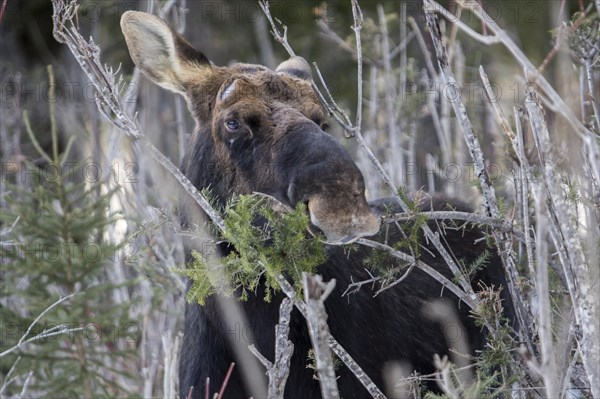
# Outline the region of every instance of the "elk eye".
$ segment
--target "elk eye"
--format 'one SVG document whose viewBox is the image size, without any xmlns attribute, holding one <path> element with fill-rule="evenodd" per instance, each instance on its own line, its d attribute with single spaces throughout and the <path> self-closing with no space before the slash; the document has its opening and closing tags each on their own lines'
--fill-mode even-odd
<svg viewBox="0 0 600 399">
<path fill-rule="evenodd" d="M 235 132 L 239 131 L 241 127 L 241 123 L 236 119 L 230 119 L 225 122 L 225 126 L 228 131 L 231 132 Z"/>
</svg>

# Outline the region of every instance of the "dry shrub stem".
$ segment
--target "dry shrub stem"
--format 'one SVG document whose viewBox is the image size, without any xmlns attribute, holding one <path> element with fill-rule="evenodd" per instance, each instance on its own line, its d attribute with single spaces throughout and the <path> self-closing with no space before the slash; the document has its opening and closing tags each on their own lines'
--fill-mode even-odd
<svg viewBox="0 0 600 399">
<path fill-rule="evenodd" d="M 560 177 L 559 169 L 553 156 L 548 128 L 541 102 L 535 91 L 531 89 L 527 94 L 525 104 L 532 130 L 540 163 L 542 168 L 543 191 L 539 196 L 547 198 L 549 218 L 548 219 L 557 233 L 555 237 L 557 247 L 565 246 L 561 258 L 576 319 L 582 334 L 580 345 L 581 355 L 594 398 L 600 397 L 600 331 L 598 327 L 598 304 L 595 300 L 598 291 L 591 286 L 594 282 L 593 271 L 587 261 L 579 233 L 577 229 L 577 220 Z M 536 237 L 539 244 L 543 237 Z"/>
<path fill-rule="evenodd" d="M 64 302 L 72 298 L 76 293 L 76 292 L 60 298 L 41 312 L 32 322 L 16 344 L 0 353 L 0 358 L 5 356 L 20 349 L 27 344 L 59 335 L 68 334 L 75 332 L 84 330 L 85 327 L 68 328 L 66 325 L 62 324 L 54 326 L 48 329 L 46 329 L 32 337 L 28 338 L 33 328 L 38 324 L 40 320 L 54 308 Z"/>
<path fill-rule="evenodd" d="M 303 287 L 307 310 L 307 317 L 306 319 L 315 355 L 316 371 L 317 371 L 323 399 L 340 399 L 335 373 L 332 354 L 327 342 L 327 338 L 329 334 L 329 329 L 326 321 L 327 317 L 324 302 L 332 292 L 336 283 L 335 278 L 326 283 L 322 281 L 321 275 L 313 276 L 303 273 Z"/>
<path fill-rule="evenodd" d="M 275 345 L 275 359 L 273 363 L 264 357 L 253 344 L 249 347 L 251 352 L 258 358 L 261 363 L 265 366 L 269 381 L 268 386 L 268 397 L 271 399 L 283 399 L 287 379 L 289 375 L 289 367 L 294 347 L 293 343 L 288 339 L 291 314 L 293 303 L 289 298 L 284 298 L 280 306 L 279 321 L 275 328 L 276 332 Z"/>
<path fill-rule="evenodd" d="M 443 84 L 449 91 L 454 112 L 459 122 L 468 149 L 475 166 L 476 173 L 479 179 L 479 184 L 483 194 L 484 205 L 487 216 L 497 219 L 502 218 L 498 205 L 495 192 L 486 168 L 483 153 L 479 141 L 474 132 L 465 106 L 460 97 L 459 85 L 456 81 L 448 63 L 448 59 L 437 19 L 437 17 L 425 7 L 425 13 L 427 24 L 433 43 Z M 508 283 L 508 287 L 521 328 L 527 328 L 528 312 L 525 301 L 517 285 L 518 277 L 517 267 L 511 241 L 508 235 L 492 229 L 492 234 L 501 257 Z M 531 332 L 526 336 L 534 336 Z"/>
<path fill-rule="evenodd" d="M 445 16 L 450 22 L 455 24 L 465 33 L 484 44 L 501 43 L 507 48 L 517 62 L 523 67 L 526 78 L 539 85 L 544 94 L 548 97 L 549 102 L 547 105 L 557 112 L 564 116 L 569 123 L 574 127 L 573 132 L 580 136 L 593 134 L 575 115 L 568 105 L 564 101 L 554 88 L 543 76 L 539 74 L 537 69 L 533 64 L 506 32 L 497 25 L 493 18 L 489 16 L 478 2 L 470 0 L 459 0 L 458 3 L 462 8 L 470 11 L 481 21 L 483 25 L 493 33 L 492 39 L 488 36 L 483 36 L 470 29 L 464 24 L 458 21 L 455 16 L 450 13 L 442 6 L 434 0 L 423 0 L 426 12 L 433 13 L 439 13 Z"/>
</svg>

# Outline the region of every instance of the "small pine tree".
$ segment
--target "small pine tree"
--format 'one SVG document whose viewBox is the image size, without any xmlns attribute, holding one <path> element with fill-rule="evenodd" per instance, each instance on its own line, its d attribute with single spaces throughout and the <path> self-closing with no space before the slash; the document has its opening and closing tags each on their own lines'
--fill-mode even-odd
<svg viewBox="0 0 600 399">
<path fill-rule="evenodd" d="M 114 287 L 104 281 L 103 274 L 108 262 L 122 245 L 107 242 L 103 236 L 107 227 L 120 216 L 108 213 L 108 203 L 114 191 L 102 192 L 105 186 L 101 183 L 91 184 L 85 181 L 72 181 L 73 171 L 67 176 L 53 172 L 65 170 L 65 163 L 69 155 L 70 143 L 63 154 L 59 154 L 53 97 L 54 89 L 52 69 L 48 67 L 50 79 L 50 102 L 52 154 L 46 153 L 37 142 L 26 113 L 23 117 L 29 136 L 40 155 L 46 161 L 45 168 L 28 163 L 26 167 L 31 184 L 24 185 L 8 182 L 7 208 L 2 211 L 0 222 L 5 226 L 12 226 L 3 238 L 0 254 L 3 270 L 0 279 L 0 331 L 4 332 L 0 342 L 0 354 L 14 347 L 24 335 L 29 339 L 43 332 L 67 329 L 72 331 L 36 340 L 0 356 L 0 370 L 5 376 L 13 365 L 12 376 L 31 374 L 28 393 L 41 397 L 106 397 L 123 396 L 128 392 L 110 377 L 118 372 L 122 378 L 125 372 L 115 365 L 117 360 L 132 355 L 120 341 L 126 336 L 125 327 L 130 325 L 124 305 L 113 305 L 109 295 Z M 70 299 L 53 307 L 27 332 L 32 322 L 60 297 L 74 293 Z M 22 390 L 12 384 L 7 389 Z"/>
</svg>

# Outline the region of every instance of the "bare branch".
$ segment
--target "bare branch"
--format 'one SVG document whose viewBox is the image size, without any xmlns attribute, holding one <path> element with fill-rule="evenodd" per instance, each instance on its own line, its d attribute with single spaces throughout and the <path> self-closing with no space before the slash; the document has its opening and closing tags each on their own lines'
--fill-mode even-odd
<svg viewBox="0 0 600 399">
<path fill-rule="evenodd" d="M 535 242 L 531 236 L 532 231 L 529 213 L 529 200 L 528 195 L 530 191 L 529 179 L 528 178 L 531 174 L 531 167 L 525 153 L 525 149 L 521 121 L 521 112 L 514 107 L 514 114 L 516 130 L 516 137 L 513 141 L 513 147 L 521 165 L 520 174 L 520 182 L 522 189 L 521 197 L 523 224 L 523 230 L 525 233 L 525 240 L 529 272 L 529 279 L 535 287 L 535 268 L 534 264 Z"/>
<path fill-rule="evenodd" d="M 416 36 L 418 43 L 422 53 L 425 58 L 425 61 L 429 75 L 431 80 L 434 80 L 437 75 L 431 58 L 431 54 L 428 49 L 425 41 L 417 23 L 413 17 L 408 17 L 408 21 L 411 27 L 412 32 L 414 32 Z"/>
<path fill-rule="evenodd" d="M 360 239 L 355 242 L 369 247 L 383 250 L 387 252 L 391 255 L 406 262 L 413 263 L 420 269 L 432 277 L 442 285 L 447 288 L 470 307 L 474 310 L 477 302 L 468 295 L 451 281 L 444 276 L 432 267 L 420 261 L 409 255 L 395 249 L 385 244 L 366 239 Z"/>
<path fill-rule="evenodd" d="M 287 26 L 282 24 L 278 19 L 277 22 L 282 25 L 282 31 L 280 31 L 275 22 L 275 20 L 271 15 L 269 2 L 265 0 L 260 0 L 259 5 L 261 9 L 267 18 L 270 24 L 272 30 L 271 31 L 275 39 L 283 46 L 290 56 L 294 56 L 296 55 L 292 48 L 289 44 L 287 40 Z"/>
<path fill-rule="evenodd" d="M 273 364 L 261 354 L 253 344 L 249 346 L 250 350 L 267 369 L 267 374 L 269 378 L 268 395 L 270 399 L 284 398 L 285 385 L 290 371 L 290 361 L 293 354 L 294 344 L 288 339 L 290 318 L 293 305 L 293 301 L 288 298 L 284 298 L 280 306 L 279 322 L 275 328 L 276 332 L 275 347 L 275 360 Z"/>
<path fill-rule="evenodd" d="M 429 0 L 424 0 L 426 19 L 437 57 L 440 74 L 451 99 L 454 112 L 460 124 L 463 135 L 475 167 L 483 195 L 484 205 L 487 215 L 497 219 L 502 217 L 496 198 L 495 191 L 486 169 L 483 154 L 479 141 L 474 132 L 465 106 L 460 97 L 460 88 L 454 77 L 449 65 L 445 48 L 442 40 L 441 33 L 436 16 L 427 7 Z M 505 234 L 494 231 L 492 233 L 502 261 L 508 281 L 508 286 L 521 328 L 528 328 L 527 316 L 529 312 L 526 306 L 527 302 L 522 299 L 522 294 L 517 284 L 518 274 L 514 251 L 512 249 L 512 241 Z M 534 336 L 529 332 L 526 336 Z"/>
<path fill-rule="evenodd" d="M 351 132 L 353 132 L 354 128 L 351 121 L 347 114 L 337 103 L 332 96 L 328 87 L 325 81 L 317 64 L 313 63 L 320 83 L 325 91 L 327 98 L 324 97 L 322 93 L 318 90 L 316 90 L 318 96 L 321 102 L 327 110 L 330 116 L 333 116 L 336 121 L 342 126 L 347 136 L 347 137 L 351 137 Z M 313 80 L 313 86 L 316 87 L 316 85 Z"/>
<path fill-rule="evenodd" d="M 356 49 L 351 46 L 342 39 L 339 35 L 335 33 L 325 21 L 321 19 L 322 20 L 317 21 L 317 25 L 321 30 L 324 37 L 332 41 L 345 51 L 352 55 L 353 59 L 357 59 L 357 54 Z M 410 32 L 397 46 L 390 50 L 389 54 L 389 58 L 392 59 L 399 55 L 405 54 L 406 47 L 415 36 L 415 32 Z M 370 66 L 377 66 L 379 67 L 383 65 L 383 60 L 372 59 L 363 55 L 363 63 L 367 64 Z"/>
<path fill-rule="evenodd" d="M 307 306 L 307 317 L 306 319 L 315 355 L 316 368 L 318 375 L 321 388 L 321 392 L 324 399 L 334 399 L 339 398 L 339 393 L 337 385 L 332 356 L 328 343 L 329 330 L 327 324 L 327 314 L 325 309 L 324 302 L 334 289 L 336 280 L 332 279 L 328 283 L 324 283 L 319 275 L 313 276 L 303 273 L 303 280 L 304 294 Z"/>
<path fill-rule="evenodd" d="M 393 94 L 394 95 L 392 67 L 391 62 L 389 36 L 385 14 L 383 7 L 380 3 L 377 7 L 377 11 L 381 35 L 383 58 L 383 72 L 385 81 L 389 83 L 384 87 L 384 101 L 386 109 L 385 113 L 388 133 L 389 155 L 389 159 L 395 159 L 397 162 L 392 163 L 390 169 L 393 178 L 397 181 L 401 174 L 401 169 L 393 166 L 404 165 L 404 152 L 401 143 L 400 133 L 396 122 L 396 118 L 394 109 L 395 105 Z"/>
<path fill-rule="evenodd" d="M 369 285 L 367 284 L 373 285 L 378 281 L 382 280 L 382 276 L 375 276 L 366 268 L 365 271 L 370 277 L 369 279 L 356 282 L 355 283 L 352 275 L 350 280 L 353 281 L 346 289 L 342 294 L 342 298 L 344 296 L 353 294 L 357 292 L 361 289 L 363 285 Z"/>
<path fill-rule="evenodd" d="M 486 210 L 489 216 L 496 218 L 500 217 L 499 211 L 496 200 L 495 193 L 484 163 L 483 154 L 480 144 L 473 131 L 471 123 L 464 104 L 460 99 L 459 86 L 455 79 L 449 66 L 446 51 L 442 41 L 441 32 L 434 14 L 426 11 L 427 24 L 429 29 L 434 46 L 442 79 L 448 91 L 451 99 L 455 114 L 460 123 L 463 134 L 476 168 L 476 173 L 479 179 L 484 198 Z"/>
<path fill-rule="evenodd" d="M 598 304 L 595 300 L 595 291 L 592 287 L 593 281 L 593 273 L 585 257 L 580 236 L 573 221 L 577 220 L 572 213 L 572 208 L 569 203 L 558 173 L 558 169 L 552 153 L 549 133 L 544 114 L 539 98 L 531 88 L 525 102 L 537 148 L 540 163 L 542 167 L 544 188 L 549 201 L 549 212 L 552 217 L 549 219 L 555 227 L 566 252 L 566 258 L 561 258 L 575 312 L 576 320 L 582 330 L 581 355 L 594 397 L 600 397 L 600 331 L 596 326 L 598 318 Z"/>
<path fill-rule="evenodd" d="M 550 296 L 547 259 L 548 253 L 548 244 L 546 238 L 548 231 L 545 197 L 539 194 L 536 203 L 536 224 L 537 252 L 536 256 L 538 309 L 539 313 L 539 337 L 540 341 L 542 362 L 540 365 L 541 371 L 540 375 L 543 379 L 546 391 L 546 397 L 551 398 L 558 397 L 558 388 L 560 385 L 558 378 L 552 327 Z"/>
<path fill-rule="evenodd" d="M 479 19 L 510 52 L 523 68 L 526 77 L 538 84 L 556 110 L 572 125 L 574 133 L 583 138 L 587 135 L 593 135 L 593 133 L 578 119 L 570 108 L 547 80 L 539 73 L 537 69 L 514 42 L 507 33 L 496 24 L 493 18 L 488 15 L 477 1 L 459 0 L 458 2 L 461 7 L 470 11 Z M 447 10 L 434 0 L 424 0 L 424 5 L 427 12 L 431 13 L 435 12 L 445 14 L 449 13 Z M 461 24 L 457 26 L 462 29 L 465 25 Z M 452 17 L 450 21 L 455 22 L 456 18 Z"/>
<path fill-rule="evenodd" d="M 0 353 L 0 358 L 18 350 L 29 343 L 33 342 L 53 336 L 65 334 L 80 331 L 85 329 L 86 327 L 68 328 L 63 324 L 55 326 L 49 329 L 46 329 L 40 333 L 32 337 L 27 339 L 33 328 L 44 316 L 57 306 L 73 297 L 77 293 L 73 293 L 61 298 L 49 306 L 38 315 L 29 326 L 23 335 L 22 335 L 17 344 L 12 347 L 7 349 Z"/>
<path fill-rule="evenodd" d="M 424 217 L 430 220 L 442 220 L 463 221 L 468 223 L 472 223 L 483 226 L 488 226 L 501 231 L 515 235 L 519 240 L 523 241 L 525 240 L 524 236 L 520 231 L 516 231 L 514 227 L 503 220 L 481 215 L 476 213 L 455 211 L 424 211 L 426 212 L 410 213 L 398 213 L 394 215 L 382 217 L 382 221 L 385 223 L 412 221 L 418 219 L 416 218 Z"/>
<path fill-rule="evenodd" d="M 386 397 L 377 386 L 348 353 L 335 339 L 330 333 L 327 340 L 330 347 L 336 355 L 348 368 L 367 390 L 374 399 L 385 399 Z M 306 319 L 307 316 L 307 309 L 306 305 L 303 301 L 296 298 L 295 291 L 291 284 L 280 274 L 277 279 L 282 290 L 289 298 L 293 300 L 295 306 Z"/>
<path fill-rule="evenodd" d="M 353 19 L 354 22 L 352 28 L 355 31 L 357 59 L 357 103 L 355 119 L 355 129 L 359 135 L 362 127 L 362 113 L 363 91 L 363 71 L 362 48 L 361 32 L 363 23 L 363 15 L 357 0 L 351 0 Z"/>
<path fill-rule="evenodd" d="M 21 359 L 19 355 L 13 363 L 11 367 L 4 377 L 4 380 L 2 386 L 0 386 L 0 395 L 4 394 L 3 393 L 9 385 L 15 381 L 18 377 L 11 378 L 13 373 L 15 372 L 16 368 L 19 363 Z"/>
<path fill-rule="evenodd" d="M 73 21 L 77 10 L 77 5 L 76 1 L 53 0 L 53 9 L 54 37 L 58 42 L 66 44 L 97 91 L 96 96 L 96 102 L 101 113 L 117 128 L 146 147 L 150 156 L 160 164 L 173 176 L 219 228 L 223 230 L 224 224 L 222 218 L 211 206 L 209 202 L 170 160 L 166 157 L 142 134 L 136 122 L 128 116 L 124 110 L 120 93 L 122 89 L 122 77 L 117 75 L 112 69 L 103 65 L 100 60 L 100 50 L 93 40 L 86 41 L 77 30 Z"/>
<path fill-rule="evenodd" d="M 450 22 L 455 26 L 470 37 L 479 42 L 486 45 L 490 45 L 500 43 L 500 39 L 496 36 L 483 35 L 477 32 L 464 23 L 460 19 L 460 13 L 458 17 L 454 15 L 436 2 L 431 2 L 435 6 L 430 11 L 436 12 L 442 15 Z M 464 5 L 459 3 L 458 6 L 461 11 L 463 9 Z"/>
</svg>

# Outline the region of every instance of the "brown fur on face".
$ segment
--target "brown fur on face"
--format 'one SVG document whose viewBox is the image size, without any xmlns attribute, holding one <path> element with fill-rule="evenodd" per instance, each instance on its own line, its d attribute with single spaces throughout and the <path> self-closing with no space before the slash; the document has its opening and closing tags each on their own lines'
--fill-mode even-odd
<svg viewBox="0 0 600 399">
<path fill-rule="evenodd" d="M 303 58 L 293 57 L 283 63 L 274 71 L 260 65 L 236 64 L 230 67 L 212 66 L 207 59 L 161 20 L 151 14 L 126 12 L 122 18 L 121 25 L 134 62 L 148 78 L 161 86 L 184 95 L 197 126 L 184 161 L 184 171 L 197 188 L 209 187 L 215 191 L 218 199 L 224 201 L 232 195 L 259 192 L 268 194 L 292 206 L 299 202 L 307 203 L 313 224 L 322 230 L 332 244 L 349 242 L 361 236 L 376 234 L 380 222 L 370 210 L 365 198 L 363 177 L 345 149 L 323 130 L 324 115 L 317 97 L 310 84 L 310 68 Z"/>
</svg>

